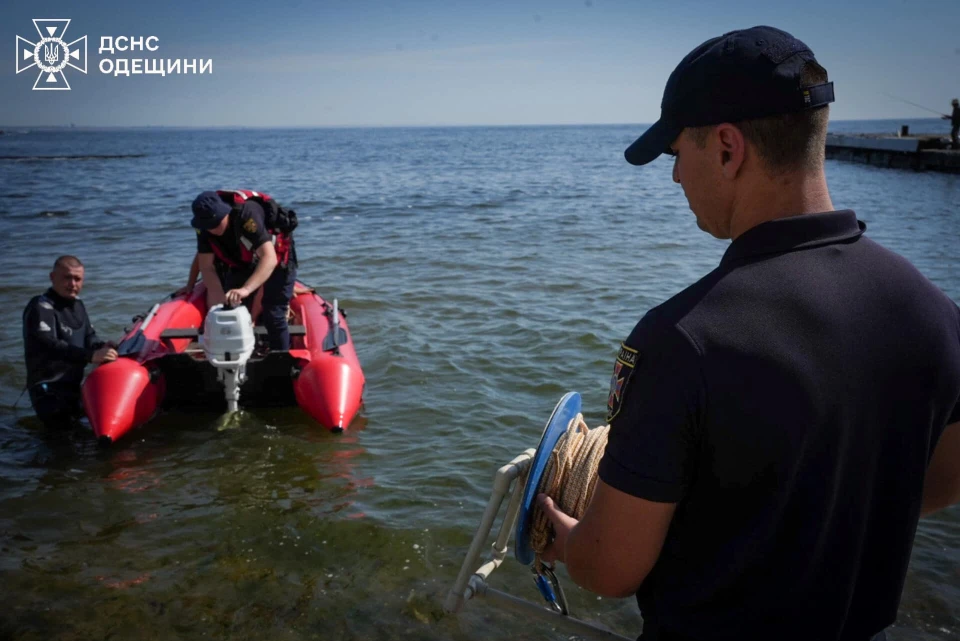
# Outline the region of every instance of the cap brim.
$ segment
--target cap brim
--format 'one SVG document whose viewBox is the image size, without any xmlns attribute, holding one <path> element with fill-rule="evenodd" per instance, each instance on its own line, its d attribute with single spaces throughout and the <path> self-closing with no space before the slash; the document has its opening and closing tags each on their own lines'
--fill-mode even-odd
<svg viewBox="0 0 960 641">
<path fill-rule="evenodd" d="M 192 227 L 203 231 L 207 231 L 218 226 L 225 216 L 225 214 L 214 218 L 197 219 L 196 217 L 192 218 L 191 223 Z"/>
<path fill-rule="evenodd" d="M 662 154 L 669 152 L 670 146 L 682 130 L 682 127 L 676 127 L 660 119 L 645 131 L 643 135 L 627 148 L 624 153 L 625 158 L 629 163 L 637 166 L 646 164 L 652 161 Z"/>
</svg>

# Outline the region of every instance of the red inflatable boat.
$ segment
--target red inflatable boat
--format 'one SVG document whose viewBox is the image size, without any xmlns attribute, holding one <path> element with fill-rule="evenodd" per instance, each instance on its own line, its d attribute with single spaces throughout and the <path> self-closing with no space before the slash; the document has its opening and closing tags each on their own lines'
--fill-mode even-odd
<svg viewBox="0 0 960 641">
<path fill-rule="evenodd" d="M 290 322 L 291 350 L 282 351 L 253 350 L 240 369 L 240 378 L 234 377 L 233 402 L 221 368 L 235 364 L 212 359 L 202 331 L 207 314 L 205 289 L 201 283 L 189 294 L 174 295 L 156 305 L 127 332 L 118 347 L 119 359 L 95 368 L 83 382 L 83 403 L 94 432 L 103 444 L 109 444 L 150 419 L 162 406 L 218 408 L 226 404 L 231 409 L 238 403 L 251 407 L 299 404 L 304 411 L 329 430 L 339 432 L 347 428 L 361 406 L 365 381 L 347 325 L 344 312 L 298 282 L 290 306 L 293 318 Z M 251 335 L 266 340 L 262 327 L 251 329 Z"/>
</svg>

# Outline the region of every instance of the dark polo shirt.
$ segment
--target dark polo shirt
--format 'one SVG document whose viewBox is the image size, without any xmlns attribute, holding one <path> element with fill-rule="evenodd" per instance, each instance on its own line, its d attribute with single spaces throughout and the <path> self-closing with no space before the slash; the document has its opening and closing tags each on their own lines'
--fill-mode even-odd
<svg viewBox="0 0 960 641">
<path fill-rule="evenodd" d="M 645 622 L 643 639 L 865 641 L 894 622 L 919 515 L 925 469 L 944 426 L 960 419 L 960 310 L 908 262 L 862 235 L 865 228 L 850 210 L 793 217 L 764 223 L 744 233 L 730 245 L 717 270 L 645 315 L 622 346 L 611 387 L 609 443 L 598 473 L 606 483 L 624 492 L 653 501 L 678 503 L 659 561 L 636 595 Z"/>
<path fill-rule="evenodd" d="M 228 227 L 220 237 L 205 231 L 197 230 L 197 253 L 214 253 L 212 245 L 216 245 L 226 257 L 237 266 L 251 265 L 255 259 L 255 253 L 260 246 L 270 241 L 271 237 L 266 228 L 263 208 L 255 202 L 248 201 L 231 211 Z"/>
</svg>

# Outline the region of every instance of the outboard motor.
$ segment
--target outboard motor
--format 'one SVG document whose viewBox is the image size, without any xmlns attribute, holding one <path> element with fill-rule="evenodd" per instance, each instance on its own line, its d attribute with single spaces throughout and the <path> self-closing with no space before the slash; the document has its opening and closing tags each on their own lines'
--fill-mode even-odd
<svg viewBox="0 0 960 641">
<path fill-rule="evenodd" d="M 249 311 L 242 305 L 231 309 L 217 304 L 209 310 L 205 319 L 202 345 L 207 359 L 218 371 L 218 378 L 223 384 L 229 412 L 235 412 L 238 408 L 240 385 L 245 381 L 245 366 L 252 354 L 255 346 L 254 326 Z"/>
</svg>

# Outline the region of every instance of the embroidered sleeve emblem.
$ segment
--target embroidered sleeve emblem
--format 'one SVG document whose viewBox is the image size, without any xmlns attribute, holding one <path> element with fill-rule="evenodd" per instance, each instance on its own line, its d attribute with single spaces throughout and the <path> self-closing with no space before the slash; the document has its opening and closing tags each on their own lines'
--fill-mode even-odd
<svg viewBox="0 0 960 641">
<path fill-rule="evenodd" d="M 614 366 L 614 370 L 610 382 L 607 407 L 607 422 L 609 423 L 618 415 L 621 410 L 626 389 L 640 356 L 640 352 L 622 343 Z"/>
</svg>

